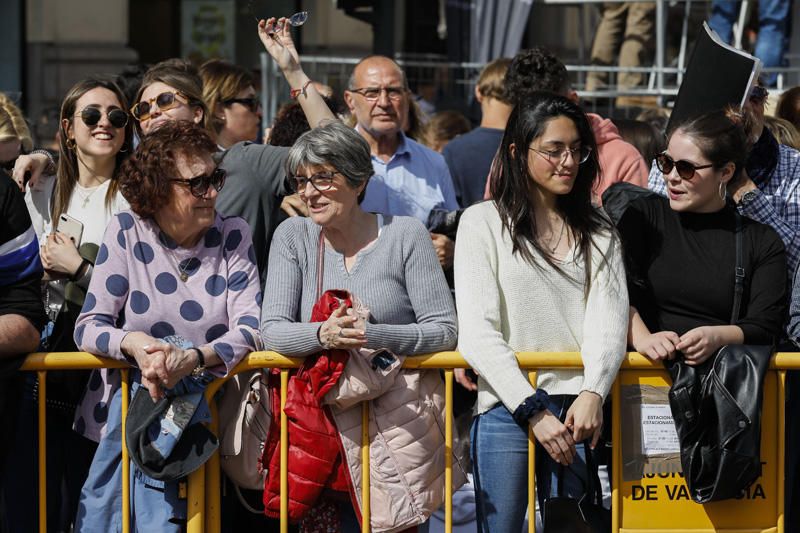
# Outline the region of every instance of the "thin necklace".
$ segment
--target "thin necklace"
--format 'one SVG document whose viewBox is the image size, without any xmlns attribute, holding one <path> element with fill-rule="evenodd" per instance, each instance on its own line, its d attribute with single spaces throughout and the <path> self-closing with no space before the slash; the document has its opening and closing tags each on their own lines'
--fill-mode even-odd
<svg viewBox="0 0 800 533">
<path fill-rule="evenodd" d="M 83 208 L 87 207 L 88 203 L 90 199 L 94 194 L 100 188 L 102 184 L 99 185 L 93 188 L 88 194 L 84 195 L 78 187 L 83 187 L 78 184 L 77 185 L 74 190 L 78 195 L 82 201 L 82 206 Z"/>
<path fill-rule="evenodd" d="M 179 276 L 181 281 L 185 283 L 188 279 L 189 275 L 187 271 L 192 263 L 191 258 L 184 261 L 184 265 L 183 268 L 172 250 L 168 248 L 169 254 L 172 258 L 176 265 L 176 267 L 179 272 Z"/>
<path fill-rule="evenodd" d="M 562 222 L 560 232 L 557 240 L 555 244 L 552 248 L 548 245 L 545 245 L 551 255 L 554 254 L 555 251 L 558 247 L 563 238 L 565 227 L 565 221 L 562 217 Z"/>
</svg>

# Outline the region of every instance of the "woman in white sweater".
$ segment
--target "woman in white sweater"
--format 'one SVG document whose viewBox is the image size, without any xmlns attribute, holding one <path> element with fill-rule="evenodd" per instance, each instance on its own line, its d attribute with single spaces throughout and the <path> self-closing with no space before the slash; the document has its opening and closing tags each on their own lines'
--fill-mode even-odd
<svg viewBox="0 0 800 533">
<path fill-rule="evenodd" d="M 596 469 L 590 473 L 586 466 L 586 452 L 598 443 L 602 424 L 602 406 L 614 380 L 626 348 L 628 300 L 619 241 L 609 221 L 591 203 L 591 188 L 598 174 L 596 147 L 590 124 L 581 109 L 563 97 L 541 93 L 512 111 L 492 175 L 492 201 L 478 204 L 464 211 L 456 239 L 455 281 L 459 326 L 459 350 L 479 375 L 477 413 L 471 430 L 479 531 L 495 533 L 521 532 L 527 504 L 528 427 L 532 429 L 537 442 L 537 483 L 540 505 L 559 488 L 553 482 L 560 466 L 568 465 L 577 476 L 566 473 L 562 476 L 562 495 L 579 498 L 588 486 L 596 485 Z M 539 372 L 535 389 L 514 356 L 518 351 L 581 352 L 584 369 Z"/>
</svg>

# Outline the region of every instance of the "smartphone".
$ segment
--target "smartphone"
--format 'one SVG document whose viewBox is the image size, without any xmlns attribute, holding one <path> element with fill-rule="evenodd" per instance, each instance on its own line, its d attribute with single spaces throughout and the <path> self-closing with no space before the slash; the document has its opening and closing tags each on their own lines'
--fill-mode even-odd
<svg viewBox="0 0 800 533">
<path fill-rule="evenodd" d="M 83 229 L 83 223 L 67 214 L 62 213 L 59 218 L 57 228 L 57 232 L 62 234 L 72 239 L 76 247 L 80 245 Z"/>
</svg>

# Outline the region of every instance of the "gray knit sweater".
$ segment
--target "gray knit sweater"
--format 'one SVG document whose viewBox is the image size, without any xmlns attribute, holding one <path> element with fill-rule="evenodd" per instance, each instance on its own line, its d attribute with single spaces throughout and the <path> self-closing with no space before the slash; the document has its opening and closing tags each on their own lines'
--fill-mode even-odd
<svg viewBox="0 0 800 533">
<path fill-rule="evenodd" d="M 385 216 L 378 240 L 359 254 L 350 272 L 346 272 L 343 255 L 328 247 L 324 254 L 323 290 L 343 289 L 358 297 L 369 309 L 371 316 L 366 328 L 368 349 L 385 348 L 399 355 L 413 355 L 453 349 L 458 339 L 454 304 L 428 232 L 420 222 L 410 217 L 395 217 Z M 261 327 L 266 349 L 290 356 L 306 356 L 321 349 L 317 336 L 318 323 L 309 323 L 312 309 L 316 299 L 317 249 L 321 228 L 307 218 L 293 217 L 282 223 L 275 232 L 269 255 L 268 272 L 262 307 Z"/>
</svg>

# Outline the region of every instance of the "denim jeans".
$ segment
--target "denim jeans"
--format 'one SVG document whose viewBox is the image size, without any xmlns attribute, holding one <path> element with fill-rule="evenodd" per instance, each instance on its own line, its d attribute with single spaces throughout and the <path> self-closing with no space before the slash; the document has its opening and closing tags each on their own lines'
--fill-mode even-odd
<svg viewBox="0 0 800 533">
<path fill-rule="evenodd" d="M 510 412 L 501 404 L 475 418 L 472 428 L 472 452 L 478 528 L 479 533 L 521 533 L 527 509 L 528 487 L 528 432 L 515 423 Z M 539 509 L 547 496 L 556 496 L 558 489 L 557 478 L 559 467 L 537 442 L 536 468 Z M 571 467 L 578 476 L 563 475 L 561 491 L 564 496 L 578 498 L 583 495 L 588 476 L 585 460 L 585 446 L 577 445 L 577 454 Z M 563 421 L 569 407 L 577 396 L 550 396 L 550 411 Z"/>
<path fill-rule="evenodd" d="M 777 67 L 782 65 L 782 59 L 787 47 L 788 39 L 787 35 L 790 10 L 790 0 L 758 0 L 758 15 L 759 23 L 758 36 L 755 49 L 755 54 L 762 62 L 764 67 Z M 720 37 L 725 43 L 730 43 L 732 39 L 732 28 L 738 17 L 740 3 L 735 0 L 712 0 L 712 14 L 708 24 Z M 777 76 L 772 74 L 763 76 L 766 84 L 772 87 L 775 83 Z"/>
</svg>

